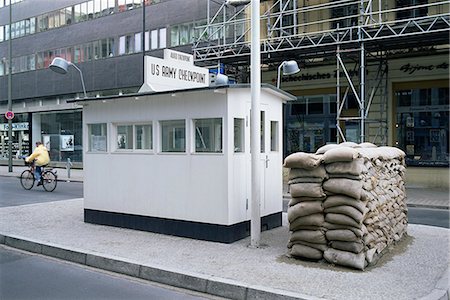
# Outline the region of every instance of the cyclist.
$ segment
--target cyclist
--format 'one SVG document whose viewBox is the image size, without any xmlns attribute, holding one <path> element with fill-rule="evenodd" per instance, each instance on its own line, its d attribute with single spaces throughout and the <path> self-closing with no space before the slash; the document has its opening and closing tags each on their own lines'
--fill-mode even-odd
<svg viewBox="0 0 450 300">
<path fill-rule="evenodd" d="M 27 162 L 33 162 L 34 160 L 35 166 L 35 178 L 38 182 L 38 186 L 42 185 L 42 166 L 47 165 L 50 161 L 50 159 L 47 148 L 45 148 L 42 142 L 38 141 L 36 143 L 36 148 L 31 155 L 25 158 L 26 163 Z"/>
</svg>

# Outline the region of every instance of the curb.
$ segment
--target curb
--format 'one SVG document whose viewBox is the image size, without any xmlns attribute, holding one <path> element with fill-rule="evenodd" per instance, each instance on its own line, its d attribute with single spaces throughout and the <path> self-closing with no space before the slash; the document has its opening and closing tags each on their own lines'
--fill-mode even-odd
<svg viewBox="0 0 450 300">
<path fill-rule="evenodd" d="M 246 285 L 229 279 L 178 270 L 146 265 L 142 265 L 138 263 L 114 257 L 103 256 L 78 250 L 74 250 L 66 249 L 57 245 L 47 244 L 22 238 L 15 236 L 9 236 L 0 234 L 0 244 L 15 248 L 88 266 L 130 276 L 167 285 L 182 288 L 225 298 L 242 300 L 259 299 L 291 300 L 295 299 L 310 300 L 326 300 L 323 298 L 305 295 L 293 292 L 275 289 L 254 285 Z M 450 268 L 448 268 L 437 282 L 434 289 L 427 295 L 419 299 L 421 300 L 450 300 L 450 293 L 449 278 Z"/>
<path fill-rule="evenodd" d="M 145 265 L 115 257 L 102 256 L 94 253 L 90 253 L 79 250 L 74 250 L 66 249 L 57 245 L 47 244 L 40 242 L 22 238 L 17 236 L 9 236 L 0 234 L 0 244 L 26 251 L 68 261 L 75 263 L 126 275 L 171 286 L 182 288 L 216 296 L 239 300 L 262 299 L 289 300 L 299 299 L 306 300 L 319 300 L 324 298 L 314 297 L 293 292 L 275 289 L 254 285 L 247 285 L 228 279 L 171 269 Z"/>
</svg>

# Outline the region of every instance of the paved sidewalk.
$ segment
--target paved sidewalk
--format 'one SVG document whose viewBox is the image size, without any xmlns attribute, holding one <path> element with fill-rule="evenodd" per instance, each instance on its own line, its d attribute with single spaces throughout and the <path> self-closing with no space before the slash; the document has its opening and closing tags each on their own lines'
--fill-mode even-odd
<svg viewBox="0 0 450 300">
<path fill-rule="evenodd" d="M 409 225 L 407 237 L 381 258 L 377 265 L 362 272 L 329 265 L 295 260 L 286 257 L 289 234 L 285 213 L 282 227 L 261 233 L 262 248 L 249 249 L 250 237 L 231 244 L 224 244 L 84 223 L 83 218 L 83 198 L 64 201 L 0 208 L 0 244 L 6 245 L 95 267 L 175 286 L 233 299 L 397 299 L 449 299 L 450 233 L 448 229 L 419 225 Z M 408 188 L 408 203 L 414 201 L 420 205 L 448 206 L 448 191 Z M 0 166 L 0 176 L 19 176 L 25 167 L 14 167 L 14 173 L 9 173 L 6 166 Z M 83 181 L 83 170 L 71 170 L 71 181 Z M 66 169 L 58 169 L 59 179 L 68 181 Z"/>
<path fill-rule="evenodd" d="M 448 229 L 419 225 L 409 225 L 407 237 L 381 258 L 377 265 L 362 272 L 324 264 L 294 260 L 285 256 L 289 233 L 284 213 L 284 226 L 262 233 L 261 240 L 263 247 L 256 249 L 249 248 L 250 238 L 230 244 L 223 244 L 105 226 L 83 223 L 83 198 L 64 201 L 0 208 L 0 243 L 10 246 L 124 274 L 233 299 L 372 299 L 436 299 L 448 299 L 449 282 L 448 278 L 450 258 Z"/>
</svg>

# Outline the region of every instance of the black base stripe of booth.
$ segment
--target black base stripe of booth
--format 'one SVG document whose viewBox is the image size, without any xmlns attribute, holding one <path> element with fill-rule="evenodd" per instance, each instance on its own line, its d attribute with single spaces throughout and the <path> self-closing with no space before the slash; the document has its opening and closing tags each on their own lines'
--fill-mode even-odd
<svg viewBox="0 0 450 300">
<path fill-rule="evenodd" d="M 84 209 L 84 222 L 89 223 L 146 231 L 164 234 L 210 241 L 226 243 L 231 243 L 246 237 L 250 235 L 250 221 L 246 221 L 231 225 L 222 225 L 180 220 L 168 219 L 153 217 L 111 212 L 87 209 Z M 261 231 L 268 230 L 281 226 L 282 222 L 282 213 L 278 212 L 261 218 Z"/>
</svg>

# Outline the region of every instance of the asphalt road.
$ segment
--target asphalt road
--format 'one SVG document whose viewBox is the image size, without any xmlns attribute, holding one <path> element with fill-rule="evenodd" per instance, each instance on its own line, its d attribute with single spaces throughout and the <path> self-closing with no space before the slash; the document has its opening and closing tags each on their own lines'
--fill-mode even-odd
<svg viewBox="0 0 450 300">
<path fill-rule="evenodd" d="M 14 206 L 28 204 L 65 200 L 83 197 L 83 184 L 79 182 L 72 182 L 58 181 L 56 189 L 52 192 L 46 192 L 42 186 L 35 186 L 30 190 L 26 190 L 21 186 L 19 178 L 3 176 L 0 176 L 0 207 Z"/>
<path fill-rule="evenodd" d="M 206 299 L 197 293 L 155 284 L 118 274 L 103 271 L 35 254 L 24 252 L 11 248 L 0 246 L 0 299 L 44 299 L 48 300 L 57 299 L 106 299 L 110 300 L 117 299 L 148 299 L 169 300 L 184 299 L 188 300 L 201 299 Z"/>
</svg>

